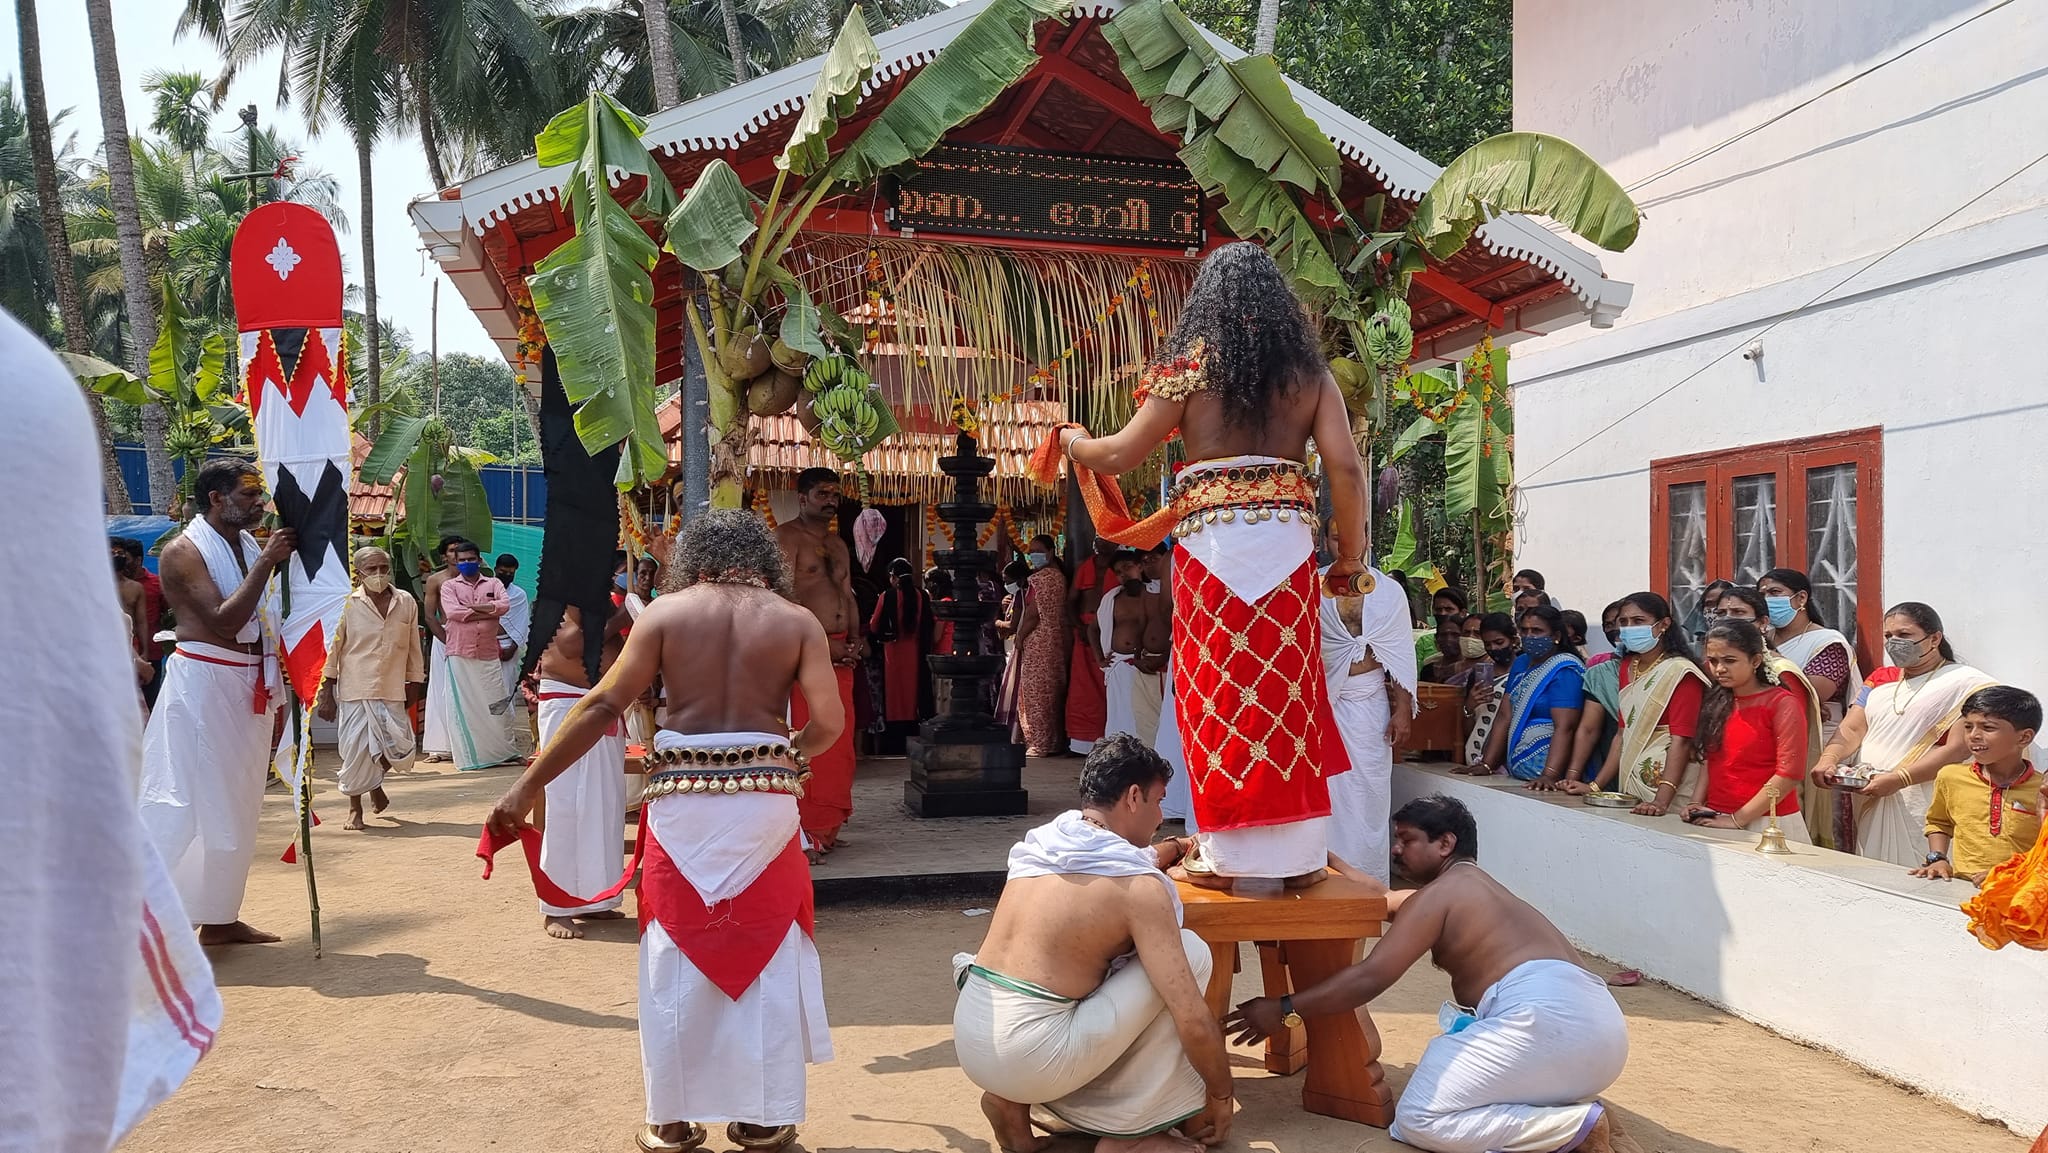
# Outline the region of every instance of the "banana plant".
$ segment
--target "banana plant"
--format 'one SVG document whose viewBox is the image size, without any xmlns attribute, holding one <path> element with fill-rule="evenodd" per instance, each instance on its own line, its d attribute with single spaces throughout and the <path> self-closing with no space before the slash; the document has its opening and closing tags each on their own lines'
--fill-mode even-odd
<svg viewBox="0 0 2048 1153">
<path fill-rule="evenodd" d="M 384 533 L 402 551 L 407 573 L 416 557 L 434 557 L 441 537 L 459 534 L 487 552 L 491 547 L 493 521 L 478 468 L 497 459 L 487 452 L 457 445 L 438 414 L 391 415 L 357 473 L 364 483 L 393 485 L 395 496 Z"/>
<path fill-rule="evenodd" d="M 230 380 L 226 337 L 206 318 L 193 316 L 167 279 L 162 283 L 161 323 L 158 336 L 149 356 L 149 375 L 145 380 L 98 358 L 59 352 L 78 380 L 92 391 L 127 404 L 159 403 L 170 417 L 164 445 L 171 456 L 185 465 L 170 515 L 178 518 L 192 497 L 199 468 L 213 446 L 235 442 L 249 433 L 248 409 L 224 387 Z"/>
<path fill-rule="evenodd" d="M 804 402 L 802 385 L 810 365 L 856 348 L 856 337 L 845 321 L 811 296 L 782 259 L 814 211 L 833 192 L 861 186 L 927 152 L 949 131 L 984 111 L 1037 60 L 1033 31 L 1041 19 L 1065 16 L 1068 0 L 994 0 L 906 86 L 836 158 L 829 146 L 881 58 L 858 5 L 851 9 L 821 67 L 819 79 L 776 163 L 776 177 L 765 201 L 755 197 L 722 158 L 709 163 L 679 201 L 638 140 L 644 123 L 599 93 L 556 119 L 536 142 L 541 165 L 573 164 L 566 191 L 577 235 L 541 262 L 531 283 L 536 308 L 561 367 L 564 388 L 577 407 L 578 436 L 593 450 L 627 440 L 617 481 L 623 487 L 656 479 L 667 462 L 653 419 L 652 268 L 662 247 L 699 275 L 709 318 L 692 303 L 684 312 L 703 357 L 709 384 L 712 505 L 737 508 L 742 498 L 749 412 L 766 415 Z M 832 451 L 851 460 L 894 430 L 894 420 L 871 381 L 858 396 L 833 397 L 829 408 L 847 412 Z M 645 177 L 646 190 L 633 207 L 621 206 L 607 193 L 606 167 Z M 649 241 L 642 223 L 655 223 L 661 245 Z"/>
</svg>

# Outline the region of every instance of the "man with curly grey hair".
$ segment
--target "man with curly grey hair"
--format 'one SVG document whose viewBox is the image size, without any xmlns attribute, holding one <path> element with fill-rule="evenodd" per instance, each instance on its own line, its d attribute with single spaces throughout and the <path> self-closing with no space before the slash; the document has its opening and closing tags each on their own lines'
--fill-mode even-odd
<svg viewBox="0 0 2048 1153">
<path fill-rule="evenodd" d="M 791 1144 L 805 1111 L 805 1064 L 831 1059 L 818 955 L 812 941 L 812 887 L 800 841 L 798 808 L 811 756 L 831 748 L 844 727 L 828 638 L 814 614 L 779 594 L 788 582 L 782 555 L 764 522 L 747 511 L 721 510 L 704 514 L 684 529 L 673 568 L 682 588 L 655 600 L 638 619 L 612 669 L 574 706 L 531 765 L 488 816 L 487 835 L 493 846 L 520 835 L 541 791 L 611 729 L 660 673 L 668 689 L 667 708 L 652 751 L 642 819 L 643 851 L 625 872 L 640 868 L 641 938 L 639 1018 L 648 1114 L 636 1144 L 647 1153 L 682 1153 L 707 1141 L 703 1122 L 728 1121 L 727 1138 L 746 1149 L 777 1149 Z M 815 704 L 807 724 L 792 735 L 784 719 L 791 693 L 800 687 Z M 588 904 L 593 899 L 560 892 L 554 903 Z M 557 889 L 542 872 L 534 880 L 544 895 Z"/>
</svg>

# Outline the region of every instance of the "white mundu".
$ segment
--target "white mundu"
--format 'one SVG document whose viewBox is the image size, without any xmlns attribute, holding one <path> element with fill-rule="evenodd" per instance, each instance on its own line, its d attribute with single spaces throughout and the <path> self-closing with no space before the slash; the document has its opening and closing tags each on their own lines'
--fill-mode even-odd
<svg viewBox="0 0 2048 1153">
<path fill-rule="evenodd" d="M 0 879 L 0 967 L 0 1149 L 30 1153 L 105 1153 L 183 1082 L 210 1046 L 222 1020 L 222 1004 L 206 957 L 133 805 L 143 730 L 128 620 L 120 610 L 109 565 L 96 441 L 82 391 L 42 343 L 0 311 L 0 361 L 9 367 L 0 395 L 0 487 L 35 496 L 0 507 L 0 585 L 16 594 L 0 599 L 0 635 L 8 639 L 8 659 L 0 663 L 0 725 L 8 754 L 0 759 L 0 841 L 7 858 Z M 29 590 L 64 590 L 64 612 Z"/>
<path fill-rule="evenodd" d="M 1205 1107 L 1205 1083 L 1186 1057 L 1172 1016 L 1135 956 L 1119 966 L 1087 997 L 1073 999 L 981 966 L 964 952 L 953 959 L 958 994 L 953 1035 L 960 1067 L 973 1083 L 1005 1100 L 1040 1107 L 1066 1125 L 1099 1136 L 1132 1137 L 1165 1131 L 1198 1114 Z M 1174 890 L 1149 853 L 1070 811 L 1031 832 L 1011 851 L 1008 879 L 1052 875 L 1155 876 Z M 1210 948 L 1193 933 L 1183 929 L 1180 939 L 1197 987 L 1205 986 L 1213 965 Z"/>
<path fill-rule="evenodd" d="M 1389 1135 L 1401 1142 L 1438 1153 L 1546 1153 L 1577 1148 L 1598 1122 L 1604 1107 L 1595 1099 L 1619 1077 L 1627 1059 L 1628 1039 L 1625 1018 L 1604 982 L 1579 966 L 1561 960 L 1541 959 L 1520 964 L 1489 989 L 1472 1012 L 1447 1002 L 1439 1018 L 1447 1031 L 1428 1043 L 1401 1095 Z"/>
<path fill-rule="evenodd" d="M 694 900 L 720 909 L 700 935 L 677 942 L 659 915 L 644 916 L 640 947 L 639 1026 L 649 1124 L 738 1122 L 762 1126 L 796 1125 L 805 1120 L 807 1064 L 832 1060 L 832 1044 L 825 1013 L 819 957 L 809 931 L 809 872 L 797 843 L 799 825 L 796 798 L 781 792 L 742 792 L 734 794 L 673 793 L 646 802 L 650 859 L 644 863 L 640 899 L 650 910 Z M 722 927 L 735 920 L 759 924 L 766 915 L 755 902 L 786 879 L 802 886 L 802 916 L 784 932 L 757 970 L 723 988 Z M 656 734 L 656 749 L 728 747 L 788 743 L 787 733 L 681 734 L 666 729 Z M 652 860 L 657 846 L 666 861 Z M 788 878 L 776 870 L 793 866 Z"/>
<path fill-rule="evenodd" d="M 1384 882 L 1390 881 L 1390 820 L 1393 750 L 1387 736 L 1390 714 L 1389 678 L 1407 692 L 1413 716 L 1417 672 L 1406 597 L 1374 569 L 1375 590 L 1359 599 L 1360 629 L 1353 632 L 1338 599 L 1326 597 L 1321 602 L 1322 654 L 1332 712 L 1350 761 L 1351 769 L 1328 777 L 1332 806 L 1331 849 L 1344 861 Z M 1348 669 L 1369 655 L 1382 667 L 1353 677 Z"/>
<path fill-rule="evenodd" d="M 616 730 L 597 739 L 583 756 L 547 785 L 540 864 L 544 873 L 557 885 L 573 894 L 599 893 L 616 882 L 622 867 L 625 802 L 625 738 Z M 544 678 L 538 684 L 538 720 L 541 748 L 550 743 L 574 706 L 590 690 Z M 616 909 L 623 903 L 622 894 L 601 902 L 566 908 L 539 902 L 543 915 L 566 916 Z"/>
</svg>

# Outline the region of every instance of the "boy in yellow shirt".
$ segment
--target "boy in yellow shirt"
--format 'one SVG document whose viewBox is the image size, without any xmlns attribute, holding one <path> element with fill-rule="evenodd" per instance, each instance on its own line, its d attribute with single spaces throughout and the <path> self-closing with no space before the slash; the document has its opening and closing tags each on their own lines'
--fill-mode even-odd
<svg viewBox="0 0 2048 1153">
<path fill-rule="evenodd" d="M 1992 868 L 2032 849 L 2042 825 L 2042 777 L 2024 757 L 2042 723 L 2043 708 L 2034 694 L 2006 685 L 1978 690 L 1965 700 L 1959 720 L 1974 762 L 1943 767 L 1937 775 L 1925 827 L 1929 849 L 1924 866 L 1911 871 L 1913 875 L 1944 880 L 1958 875 L 1978 885 Z"/>
</svg>

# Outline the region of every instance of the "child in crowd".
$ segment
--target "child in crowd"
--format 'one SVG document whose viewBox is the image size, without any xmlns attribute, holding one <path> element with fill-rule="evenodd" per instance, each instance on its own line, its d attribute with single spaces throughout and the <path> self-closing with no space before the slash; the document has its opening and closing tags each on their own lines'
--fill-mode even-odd
<svg viewBox="0 0 2048 1153">
<path fill-rule="evenodd" d="M 1914 876 L 1943 879 L 1959 876 L 1980 885 L 1990 869 L 2032 849 L 2041 830 L 2042 777 L 2024 757 L 2042 722 L 2043 708 L 2034 694 L 2008 686 L 1992 686 L 1975 691 L 1963 703 L 1959 722 L 1974 761 L 1942 767 L 1937 776 L 1924 827 L 1929 849 L 1924 865 L 1911 871 Z"/>
</svg>

